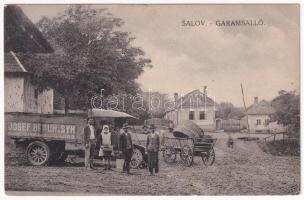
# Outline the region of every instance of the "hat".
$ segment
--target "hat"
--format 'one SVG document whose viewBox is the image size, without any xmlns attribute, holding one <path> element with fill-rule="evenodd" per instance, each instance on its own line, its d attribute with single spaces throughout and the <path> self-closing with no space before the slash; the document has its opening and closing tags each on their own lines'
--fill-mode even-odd
<svg viewBox="0 0 304 200">
<path fill-rule="evenodd" d="M 149 129 L 155 129 L 156 128 L 154 124 L 150 124 Z"/>
<path fill-rule="evenodd" d="M 126 123 L 124 123 L 122 128 L 125 129 L 129 128 L 128 124 Z"/>
<path fill-rule="evenodd" d="M 87 117 L 87 121 L 89 121 L 91 119 L 95 120 L 94 119 L 92 116 L 88 116 L 90 117 Z"/>
</svg>

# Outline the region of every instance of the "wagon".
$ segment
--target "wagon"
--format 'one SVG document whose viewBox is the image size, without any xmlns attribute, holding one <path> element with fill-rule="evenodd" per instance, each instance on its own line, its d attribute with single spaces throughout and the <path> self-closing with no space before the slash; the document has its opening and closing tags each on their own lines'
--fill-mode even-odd
<svg viewBox="0 0 304 200">
<path fill-rule="evenodd" d="M 215 155 L 214 146 L 217 140 L 208 135 L 205 135 L 203 130 L 199 126 L 194 123 L 190 121 L 184 121 L 173 130 L 173 136 L 167 137 L 164 138 L 164 142 L 163 155 L 164 161 L 168 163 L 172 163 L 176 161 L 177 155 L 178 153 L 183 164 L 188 167 L 192 165 L 194 160 L 194 156 L 200 156 L 205 166 L 212 166 L 215 160 Z"/>
</svg>

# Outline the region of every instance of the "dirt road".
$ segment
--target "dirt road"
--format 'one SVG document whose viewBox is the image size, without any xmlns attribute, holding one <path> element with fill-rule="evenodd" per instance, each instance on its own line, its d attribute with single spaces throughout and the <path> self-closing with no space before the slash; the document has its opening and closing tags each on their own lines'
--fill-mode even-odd
<svg viewBox="0 0 304 200">
<path fill-rule="evenodd" d="M 216 157 L 216 161 L 213 166 L 205 167 L 200 158 L 196 156 L 193 167 L 185 167 L 181 165 L 179 157 L 177 163 L 170 164 L 164 163 L 161 157 L 160 166 L 160 173 L 155 176 L 148 176 L 148 169 L 137 169 L 132 171 L 133 175 L 127 175 L 116 169 L 112 171 L 104 171 L 101 167 L 94 171 L 87 171 L 82 167 L 83 163 L 68 163 L 60 167 L 42 167 L 18 166 L 6 161 L 5 174 L 5 186 L 7 191 L 35 191 L 64 192 L 62 195 L 70 193 L 86 193 L 104 195 L 183 195 L 266 195 L 295 194 L 299 193 L 300 183 L 300 157 L 273 156 L 265 153 L 260 149 L 255 141 L 248 142 L 242 141 L 235 141 L 235 145 L 233 149 L 226 147 L 226 139 L 223 138 L 218 140 L 215 147 Z"/>
</svg>

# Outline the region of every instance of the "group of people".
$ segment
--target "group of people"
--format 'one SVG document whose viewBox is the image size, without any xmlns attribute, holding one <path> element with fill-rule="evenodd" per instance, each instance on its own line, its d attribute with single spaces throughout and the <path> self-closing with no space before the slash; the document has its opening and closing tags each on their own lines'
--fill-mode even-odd
<svg viewBox="0 0 304 200">
<path fill-rule="evenodd" d="M 103 125 L 101 130 L 96 129 L 94 125 L 94 118 L 88 118 L 88 123 L 84 130 L 85 161 L 85 167 L 90 170 L 95 169 L 93 165 L 94 153 L 96 147 L 96 143 L 100 144 L 99 156 L 104 159 L 104 163 L 105 169 L 111 169 L 111 158 L 113 154 L 113 136 L 108 125 Z M 158 156 L 160 148 L 160 138 L 159 133 L 155 130 L 156 128 L 154 124 L 151 124 L 148 128 L 145 124 L 143 127 L 143 134 L 147 134 L 146 148 L 146 152 L 148 156 L 148 168 L 151 176 L 159 172 L 159 158 Z M 123 172 L 130 174 L 130 164 L 133 153 L 133 146 L 131 134 L 129 132 L 129 127 L 128 123 L 124 123 L 118 137 L 118 147 L 119 151 L 122 155 L 124 160 L 123 168 Z"/>
</svg>

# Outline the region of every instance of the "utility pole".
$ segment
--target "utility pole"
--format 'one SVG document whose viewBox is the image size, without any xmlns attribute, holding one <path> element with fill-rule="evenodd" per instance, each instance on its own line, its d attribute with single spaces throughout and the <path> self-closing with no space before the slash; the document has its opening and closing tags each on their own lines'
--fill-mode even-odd
<svg viewBox="0 0 304 200">
<path fill-rule="evenodd" d="M 243 102 L 245 110 L 247 122 L 247 128 L 249 136 L 250 136 L 249 123 L 249 121 L 247 111 L 245 100 L 243 88 L 242 83 L 241 84 L 241 89 L 243 100 Z"/>
</svg>

